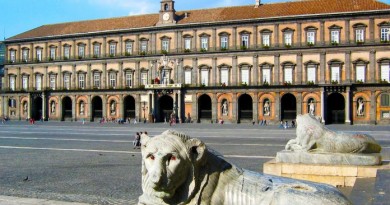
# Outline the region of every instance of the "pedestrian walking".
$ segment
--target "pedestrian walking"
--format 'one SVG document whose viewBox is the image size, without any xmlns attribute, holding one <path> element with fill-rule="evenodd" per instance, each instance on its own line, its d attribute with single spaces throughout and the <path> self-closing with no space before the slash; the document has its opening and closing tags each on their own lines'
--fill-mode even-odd
<svg viewBox="0 0 390 205">
<path fill-rule="evenodd" d="M 133 145 L 133 149 L 136 149 L 140 147 L 140 133 L 138 132 L 136 132 L 136 134 L 134 138 Z"/>
</svg>

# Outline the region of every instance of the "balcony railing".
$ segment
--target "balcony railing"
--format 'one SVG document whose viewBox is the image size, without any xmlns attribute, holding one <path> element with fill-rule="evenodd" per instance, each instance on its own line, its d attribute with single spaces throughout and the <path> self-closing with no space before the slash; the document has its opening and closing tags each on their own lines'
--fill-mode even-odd
<svg viewBox="0 0 390 205">
<path fill-rule="evenodd" d="M 166 89 L 181 88 L 182 86 L 182 84 L 149 84 L 145 86 L 145 89 Z"/>
</svg>

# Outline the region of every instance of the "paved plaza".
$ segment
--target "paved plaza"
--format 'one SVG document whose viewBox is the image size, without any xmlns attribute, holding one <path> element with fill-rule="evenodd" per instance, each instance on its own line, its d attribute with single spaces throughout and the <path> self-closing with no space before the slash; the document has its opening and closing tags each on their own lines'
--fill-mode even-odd
<svg viewBox="0 0 390 205">
<path fill-rule="evenodd" d="M 141 155 L 139 149 L 133 149 L 132 143 L 135 132 L 146 131 L 152 136 L 160 133 L 168 129 L 175 129 L 201 139 L 211 148 L 225 156 L 227 160 L 241 167 L 251 170 L 261 172 L 263 163 L 274 158 L 277 152 L 283 149 L 288 140 L 295 138 L 295 129 L 280 129 L 276 126 L 268 126 L 228 124 L 224 125 L 214 124 L 179 124 L 171 127 L 167 124 L 126 124 L 122 125 L 111 123 L 101 124 L 97 123 L 63 122 L 38 122 L 34 125 L 30 125 L 26 122 L 9 122 L 0 125 L 0 195 L 18 197 L 37 198 L 62 201 L 95 204 L 136 204 L 138 197 L 141 193 Z M 350 132 L 363 132 L 371 134 L 383 147 L 382 154 L 385 161 L 390 161 L 390 126 L 361 126 L 331 125 L 330 128 Z"/>
</svg>

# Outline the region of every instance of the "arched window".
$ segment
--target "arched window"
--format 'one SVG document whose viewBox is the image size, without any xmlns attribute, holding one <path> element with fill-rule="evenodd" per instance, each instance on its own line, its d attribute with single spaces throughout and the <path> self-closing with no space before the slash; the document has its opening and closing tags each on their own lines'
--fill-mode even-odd
<svg viewBox="0 0 390 205">
<path fill-rule="evenodd" d="M 164 5 L 164 10 L 167 11 L 169 10 L 169 5 L 167 4 Z"/>
</svg>

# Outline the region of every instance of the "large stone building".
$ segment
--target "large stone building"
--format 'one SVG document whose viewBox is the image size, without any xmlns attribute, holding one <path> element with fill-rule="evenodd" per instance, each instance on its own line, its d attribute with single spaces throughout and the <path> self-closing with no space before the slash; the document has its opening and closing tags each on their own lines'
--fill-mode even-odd
<svg viewBox="0 0 390 205">
<path fill-rule="evenodd" d="M 3 42 L 0 42 L 0 90 L 1 90 L 3 85 L 2 84 L 2 80 L 4 76 L 4 70 L 5 54 L 5 46 Z"/>
<path fill-rule="evenodd" d="M 390 120 L 389 84 L 390 44 L 390 5 L 373 0 L 319 0 L 264 4 L 255 1 L 253 5 L 183 11 L 176 11 L 173 0 L 162 0 L 159 13 L 153 14 L 47 25 L 42 26 L 5 40 L 7 62 L 5 66 L 4 88 L 1 94 L 1 114 L 16 120 L 22 120 L 28 118 L 58 120 L 95 120 L 100 118 L 125 119 L 132 118 L 162 121 L 173 113 L 181 120 L 190 119 L 194 122 L 207 122 L 221 120 L 228 122 L 257 122 L 264 119 L 273 123 L 294 118 L 298 114 L 310 113 L 319 117 L 326 123 L 389 124 Z"/>
</svg>

